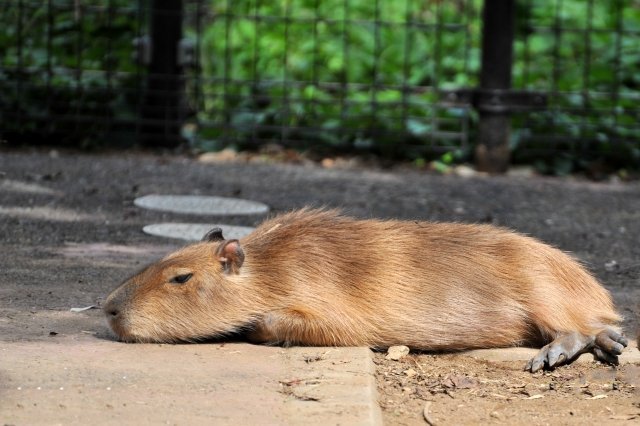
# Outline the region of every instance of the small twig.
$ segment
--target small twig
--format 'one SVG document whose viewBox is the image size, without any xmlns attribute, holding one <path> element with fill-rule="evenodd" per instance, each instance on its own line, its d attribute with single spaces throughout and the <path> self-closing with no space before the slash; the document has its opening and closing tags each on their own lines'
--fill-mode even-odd
<svg viewBox="0 0 640 426">
<path fill-rule="evenodd" d="M 435 423 L 430 414 L 430 407 L 432 403 L 431 401 L 426 401 L 423 410 L 423 417 L 426 423 L 431 426 L 435 426 Z"/>
</svg>

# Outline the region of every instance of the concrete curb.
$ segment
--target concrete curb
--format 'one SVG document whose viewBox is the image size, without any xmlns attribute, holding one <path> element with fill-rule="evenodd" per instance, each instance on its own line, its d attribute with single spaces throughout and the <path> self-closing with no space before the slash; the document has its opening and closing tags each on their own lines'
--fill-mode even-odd
<svg viewBox="0 0 640 426">
<path fill-rule="evenodd" d="M 378 404 L 372 353 L 368 348 L 280 348 L 238 343 L 186 345 L 124 344 L 88 335 L 73 335 L 59 339 L 25 342 L 3 342 L 0 351 L 0 419 L 3 424 L 98 424 L 102 425 L 143 424 L 197 424 L 236 425 L 240 424 L 293 425 L 382 425 L 381 412 Z"/>
<path fill-rule="evenodd" d="M 378 401 L 374 364 L 371 350 L 365 347 L 320 348 L 316 347 L 296 347 L 287 349 L 283 354 L 287 361 L 289 371 L 294 375 L 292 384 L 282 383 L 291 397 L 287 404 L 289 417 L 294 424 L 313 424 L 324 425 L 337 424 L 360 425 L 382 425 L 382 416 Z"/>
</svg>

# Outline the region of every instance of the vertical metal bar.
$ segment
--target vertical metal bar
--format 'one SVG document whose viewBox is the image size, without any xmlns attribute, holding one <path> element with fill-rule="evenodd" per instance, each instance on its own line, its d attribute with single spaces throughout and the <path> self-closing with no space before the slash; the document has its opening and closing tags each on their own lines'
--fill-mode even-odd
<svg viewBox="0 0 640 426">
<path fill-rule="evenodd" d="M 473 35 L 471 31 L 472 24 L 477 19 L 475 11 L 475 4 L 473 0 L 468 0 L 465 4 L 466 9 L 464 26 L 465 30 L 464 67 L 464 75 L 469 76 L 471 72 L 470 67 L 470 59 L 472 48 L 472 39 Z M 461 149 L 465 150 L 468 148 L 469 142 L 470 115 L 468 111 L 466 111 L 462 125 L 462 132 L 460 140 L 461 144 Z"/>
<path fill-rule="evenodd" d="M 377 121 L 377 111 L 378 105 L 377 101 L 378 81 L 378 69 L 379 67 L 378 63 L 380 54 L 381 56 L 380 47 L 380 7 L 379 0 L 374 0 L 374 32 L 373 60 L 371 93 L 370 104 L 371 111 L 370 112 L 371 120 L 370 127 L 375 126 Z"/>
<path fill-rule="evenodd" d="M 284 41 L 283 64 L 282 101 L 281 132 L 280 139 L 283 146 L 287 143 L 289 135 L 289 120 L 290 116 L 289 93 L 288 52 L 289 54 L 289 31 L 291 7 L 291 0 L 284 0 L 284 4 L 285 8 L 284 13 L 285 14 L 284 19 L 285 26 L 284 27 Z"/>
<path fill-rule="evenodd" d="M 81 125 L 79 118 L 81 114 L 81 106 L 84 100 L 83 97 L 84 95 L 82 85 L 82 81 L 83 71 L 82 67 L 83 57 L 83 21 L 84 17 L 83 6 L 80 1 L 76 0 L 74 6 L 74 19 L 77 30 L 76 45 L 76 67 L 75 71 L 76 89 L 75 109 L 74 124 L 74 129 L 75 133 L 79 133 Z"/>
<path fill-rule="evenodd" d="M 614 128 L 618 129 L 618 117 L 619 113 L 618 106 L 620 94 L 621 76 L 622 45 L 622 41 L 624 30 L 623 26 L 624 22 L 623 17 L 623 9 L 624 5 L 621 0 L 615 0 L 616 10 L 615 20 L 616 24 L 616 36 L 614 60 L 614 78 L 612 94 L 612 114 L 614 122 Z"/>
<path fill-rule="evenodd" d="M 522 87 L 524 88 L 528 87 L 529 83 L 529 76 L 531 60 L 530 34 L 531 32 L 527 30 L 525 33 L 523 38 L 524 48 L 523 68 Z M 528 16 L 527 24 L 526 22 L 527 28 L 531 24 Z M 527 7 L 531 7 L 529 4 Z"/>
<path fill-rule="evenodd" d="M 182 69 L 178 62 L 178 51 L 179 41 L 182 36 L 182 0 L 151 0 L 151 61 L 147 78 L 146 94 L 142 113 L 145 124 L 142 134 L 142 141 L 143 145 L 167 147 L 177 145 L 180 140 L 181 117 L 180 108 L 183 89 L 183 82 L 181 78 Z"/>
<path fill-rule="evenodd" d="M 583 108 L 580 130 L 580 140 L 584 142 L 587 138 L 586 131 L 589 124 L 588 119 L 590 115 L 591 104 L 589 86 L 590 88 L 591 62 L 592 51 L 591 40 L 591 35 L 593 28 L 593 18 L 594 0 L 588 0 L 587 9 L 587 20 L 586 27 L 584 31 L 584 54 L 582 92 L 582 110 Z M 574 141 L 570 139 L 571 151 L 575 151 Z M 587 148 L 588 144 L 582 143 L 583 150 Z"/>
<path fill-rule="evenodd" d="M 411 10 L 412 0 L 405 0 L 405 17 L 403 61 L 402 84 L 402 105 L 401 118 L 402 120 L 401 129 L 406 129 L 409 113 L 409 90 L 408 83 L 410 72 L 410 56 L 412 44 L 412 32 L 413 22 L 411 14 Z"/>
<path fill-rule="evenodd" d="M 258 63 L 260 58 L 259 51 L 260 30 L 261 17 L 259 13 L 260 9 L 260 0 L 255 0 L 254 5 L 254 15 L 253 13 L 254 27 L 253 52 L 252 59 L 252 94 L 253 98 L 251 101 L 252 108 L 259 110 L 260 106 L 264 101 L 264 97 L 259 83 Z M 258 144 L 258 133 L 257 131 L 259 124 L 254 122 L 252 127 L 251 138 L 251 144 Z"/>
<path fill-rule="evenodd" d="M 552 84 L 553 97 L 558 98 L 558 86 L 560 75 L 560 48 L 562 40 L 562 27 L 561 20 L 562 0 L 557 0 L 556 4 L 554 24 L 553 25 L 554 40 L 553 57 Z"/>
<path fill-rule="evenodd" d="M 18 4 L 17 38 L 17 51 L 18 59 L 17 57 L 18 72 L 16 100 L 18 100 L 17 117 L 17 125 L 20 130 L 22 127 L 22 99 L 24 98 L 22 92 L 22 81 L 24 77 L 25 70 L 23 69 L 24 65 L 23 60 L 23 19 L 24 8 L 23 1 L 20 0 Z"/>
<path fill-rule="evenodd" d="M 109 34 L 107 38 L 107 54 L 105 58 L 106 66 L 105 66 L 107 85 L 106 95 L 107 103 L 104 107 L 103 113 L 106 117 L 107 121 L 107 129 L 111 129 L 112 114 L 110 114 L 113 103 L 112 97 L 113 95 L 113 81 L 112 81 L 114 72 L 113 68 L 114 62 L 113 53 L 112 38 Z M 112 31 L 114 10 L 115 6 L 113 0 L 108 0 L 107 5 L 107 28 L 110 33 Z"/>
<path fill-rule="evenodd" d="M 52 0 L 47 0 L 47 33 L 46 50 L 47 54 L 46 67 L 47 71 L 46 82 L 46 98 L 47 96 L 46 110 L 47 116 L 52 113 L 51 109 L 52 87 L 51 85 L 53 76 L 52 65 L 52 56 L 53 48 L 52 44 L 54 20 L 53 15 L 53 9 Z"/>
<path fill-rule="evenodd" d="M 347 101 L 349 93 L 348 80 L 349 82 L 349 68 L 350 48 L 348 28 L 350 27 L 349 0 L 344 0 L 343 5 L 343 20 L 342 32 L 343 44 L 342 48 L 343 60 L 343 75 L 341 84 L 342 92 L 340 110 L 340 128 L 346 128 L 347 114 L 348 109 L 347 105 Z"/>
<path fill-rule="evenodd" d="M 318 89 L 318 69 L 321 65 L 318 61 L 318 33 L 319 11 L 319 0 L 315 0 L 314 5 L 314 14 L 312 36 L 313 42 L 312 65 L 312 74 L 311 78 L 313 87 L 314 89 L 311 101 L 310 115 L 315 122 L 316 118 L 316 92 Z"/>
<path fill-rule="evenodd" d="M 135 62 L 135 79 L 136 85 L 135 89 L 136 109 L 136 117 L 138 118 L 135 122 L 135 137 L 137 141 L 144 142 L 142 135 L 142 122 L 144 119 L 145 114 L 143 113 L 144 109 L 142 65 L 140 60 L 135 61 Z M 136 38 L 138 41 L 142 41 L 143 32 L 142 30 L 143 22 L 147 22 L 146 18 L 144 1 L 138 1 L 138 6 L 135 13 L 136 23 Z"/>
<path fill-rule="evenodd" d="M 226 10 L 225 15 L 225 39 L 224 43 L 225 49 L 224 54 L 223 77 L 223 122 L 222 141 L 225 145 L 229 143 L 229 135 L 231 128 L 231 109 L 229 91 L 230 78 L 231 60 L 231 51 L 232 45 L 231 36 L 232 0 L 227 0 L 225 6 Z"/>
<path fill-rule="evenodd" d="M 558 108 L 560 96 L 559 89 L 559 83 L 561 68 L 560 48 L 562 41 L 562 24 L 561 13 L 563 5 L 562 0 L 556 0 L 555 16 L 554 20 L 553 29 L 554 38 L 553 57 L 552 82 L 552 90 L 553 96 L 552 105 Z M 554 128 L 556 123 L 554 114 L 549 114 L 549 127 Z M 556 152 L 559 150 L 557 138 L 552 138 L 552 151 Z"/>
<path fill-rule="evenodd" d="M 204 109 L 205 104 L 204 99 L 202 85 L 201 47 L 202 29 L 202 17 L 203 13 L 202 6 L 202 0 L 197 0 L 196 5 L 196 36 L 195 59 L 195 67 L 193 71 L 195 80 L 194 86 L 195 92 L 194 96 L 195 108 L 195 112 L 194 114 L 196 126 L 196 130 L 192 136 L 194 142 L 198 141 L 200 121 L 200 114 Z"/>
<path fill-rule="evenodd" d="M 441 66 L 440 68 L 441 60 L 442 23 L 443 17 L 442 2 L 438 2 L 436 6 L 436 22 L 434 27 L 434 57 L 433 62 L 432 89 L 433 93 L 437 92 L 439 85 Z M 430 137 L 430 142 L 431 148 L 435 148 L 435 139 L 433 135 L 439 133 L 439 109 L 436 103 L 434 102 L 431 107 L 431 127 L 432 131 Z"/>
<path fill-rule="evenodd" d="M 507 90 L 511 88 L 511 77 L 513 49 L 515 0 L 485 0 L 483 12 L 482 47 L 480 84 L 480 96 L 481 102 L 477 105 L 480 119 L 478 130 L 478 138 L 475 155 L 476 164 L 479 170 L 495 173 L 501 173 L 507 170 L 509 163 L 510 116 L 507 110 L 498 111 L 484 104 L 486 97 L 482 95 L 488 91 Z M 494 102 L 502 102 L 499 98 L 490 100 Z"/>
</svg>

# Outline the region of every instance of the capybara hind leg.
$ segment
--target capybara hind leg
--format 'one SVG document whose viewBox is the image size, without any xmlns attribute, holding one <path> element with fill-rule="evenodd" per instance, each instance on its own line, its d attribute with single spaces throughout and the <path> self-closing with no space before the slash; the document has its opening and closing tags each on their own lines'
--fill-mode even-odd
<svg viewBox="0 0 640 426">
<path fill-rule="evenodd" d="M 592 352 L 598 360 L 612 364 L 617 364 L 618 360 L 617 357 L 628 343 L 624 337 L 612 329 L 606 329 L 595 335 L 588 336 L 575 332 L 561 335 L 540 350 L 526 365 L 525 370 L 535 372 L 543 368 L 552 369 L 562 364 L 571 362 L 580 355 L 587 352 Z"/>
</svg>

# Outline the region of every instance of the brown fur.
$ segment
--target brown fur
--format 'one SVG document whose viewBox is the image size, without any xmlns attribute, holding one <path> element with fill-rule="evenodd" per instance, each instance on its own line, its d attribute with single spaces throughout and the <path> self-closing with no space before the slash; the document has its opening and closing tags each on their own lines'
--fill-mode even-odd
<svg viewBox="0 0 640 426">
<path fill-rule="evenodd" d="M 570 256 L 535 239 L 493 226 L 400 221 L 358 220 L 330 211 L 305 209 L 276 217 L 266 222 L 240 242 L 245 262 L 229 266 L 234 257 L 216 257 L 225 241 L 201 242 L 177 251 L 131 278 L 111 294 L 106 302 L 105 311 L 118 310 L 118 317 L 110 319 L 112 328 L 121 339 L 128 341 L 193 341 L 246 330 L 250 339 L 259 342 L 313 345 L 362 345 L 384 347 L 399 344 L 426 350 L 451 350 L 547 343 L 563 333 L 577 332 L 591 336 L 619 321 L 608 292 Z M 171 277 L 189 273 L 194 275 L 186 284 L 170 284 Z"/>
</svg>

